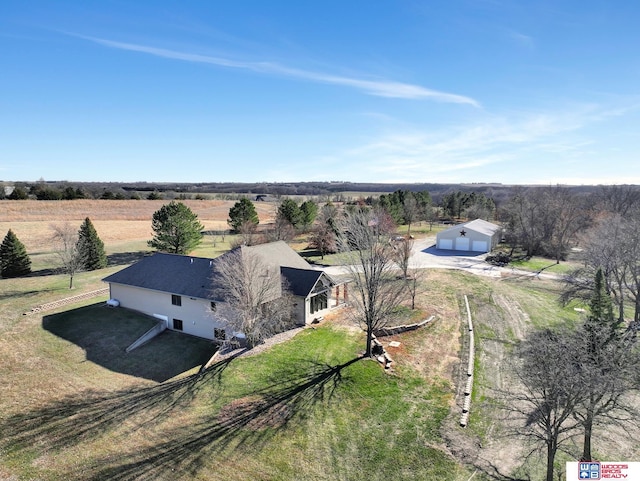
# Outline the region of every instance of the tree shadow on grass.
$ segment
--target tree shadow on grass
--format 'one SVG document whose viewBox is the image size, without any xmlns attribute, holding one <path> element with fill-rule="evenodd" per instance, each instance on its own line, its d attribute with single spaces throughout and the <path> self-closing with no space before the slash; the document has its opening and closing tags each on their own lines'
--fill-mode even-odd
<svg viewBox="0 0 640 481">
<path fill-rule="evenodd" d="M 128 353 L 125 352 L 126 348 L 156 324 L 157 320 L 123 308 L 116 309 L 105 307 L 104 303 L 97 303 L 89 306 L 73 309 L 61 313 L 44 316 L 42 324 L 44 329 L 61 338 L 71 342 L 84 350 L 86 359 L 110 370 L 159 382 L 163 382 L 195 367 L 200 366 L 207 362 L 215 352 L 216 348 L 211 341 L 170 331 L 166 331 L 142 346 Z"/>
<path fill-rule="evenodd" d="M 43 269 L 35 270 L 26 275 L 25 277 L 40 277 L 51 276 L 56 275 L 62 273 L 62 270 L 59 268 L 47 268 Z"/>
<path fill-rule="evenodd" d="M 55 292 L 60 289 L 52 288 L 45 288 L 41 289 L 35 289 L 26 291 L 24 290 L 10 290 L 0 294 L 0 301 L 7 299 L 24 298 L 34 297 L 43 293 Z"/>
<path fill-rule="evenodd" d="M 138 261 L 152 252 L 148 251 L 135 251 L 133 252 L 128 252 L 114 253 L 107 256 L 108 266 L 128 265 Z"/>
<path fill-rule="evenodd" d="M 234 358 L 229 358 L 199 373 L 162 384 L 142 387 L 138 386 L 114 392 L 102 391 L 86 391 L 68 396 L 26 413 L 15 415 L 0 424 L 0 432 L 8 433 L 4 440 L 5 446 L 32 446 L 37 440 L 44 439 L 56 446 L 72 446 L 94 438 L 131 420 L 135 420 L 136 429 L 142 426 L 158 422 L 161 418 L 178 409 L 188 407 L 202 388 L 207 384 L 214 382 L 219 384 L 223 372 Z"/>
<path fill-rule="evenodd" d="M 76 478 L 90 481 L 144 479 L 168 479 L 166 474 L 171 473 L 171 479 L 193 477 L 203 466 L 205 462 L 216 455 L 219 461 L 239 450 L 250 449 L 259 450 L 280 430 L 284 428 L 294 419 L 301 420 L 311 413 L 314 406 L 331 400 L 338 387 L 348 379 L 342 370 L 362 358 L 355 358 L 343 364 L 333 366 L 309 361 L 292 363 L 274 371 L 265 388 L 247 392 L 245 397 L 232 400 L 218 411 L 203 415 L 186 425 L 162 424 L 167 420 L 190 405 L 204 385 L 219 379 L 231 360 L 223 361 L 196 375 L 157 386 L 114 393 L 86 393 L 68 398 L 23 415 L 16 416 L 0 426 L 2 432 L 12 433 L 4 440 L 5 448 L 30 446 L 44 437 L 56 446 L 73 446 L 128 423 L 131 431 L 149 427 L 154 439 L 139 450 L 129 449 L 91 461 L 83 466 L 82 473 Z M 217 391 L 220 396 L 224 389 L 220 384 Z"/>
<path fill-rule="evenodd" d="M 89 481 L 98 481 L 106 479 L 119 481 L 133 479 L 160 479 L 169 472 L 176 474 L 175 479 L 184 476 L 188 479 L 196 475 L 206 460 L 216 456 L 222 459 L 225 455 L 231 455 L 237 450 L 249 449 L 260 450 L 280 430 L 286 427 L 290 421 L 304 419 L 316 404 L 330 401 L 338 387 L 346 380 L 342 373 L 343 369 L 362 358 L 355 358 L 343 364 L 334 366 L 310 362 L 307 369 L 284 369 L 275 373 L 272 378 L 275 382 L 264 389 L 255 391 L 249 396 L 233 401 L 218 412 L 201 418 L 198 422 L 186 427 L 173 428 L 163 432 L 159 443 L 138 452 L 126 453 L 116 458 L 102 459 L 92 465 L 84 477 Z"/>
</svg>

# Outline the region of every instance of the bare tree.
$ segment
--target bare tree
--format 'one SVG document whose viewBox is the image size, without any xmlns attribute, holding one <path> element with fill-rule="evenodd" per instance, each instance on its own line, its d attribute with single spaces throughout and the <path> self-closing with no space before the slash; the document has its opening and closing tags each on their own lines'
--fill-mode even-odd
<svg viewBox="0 0 640 481">
<path fill-rule="evenodd" d="M 317 222 L 312 231 L 310 241 L 311 246 L 319 251 L 323 260 L 325 254 L 336 252 L 338 248 L 337 244 L 338 226 L 337 228 L 338 216 L 338 209 L 332 204 L 325 204 L 320 210 L 317 220 Z"/>
<path fill-rule="evenodd" d="M 393 252 L 394 254 L 393 258 L 399 269 L 401 270 L 403 278 L 407 279 L 410 260 L 414 244 L 414 240 L 405 236 L 402 239 L 394 240 L 392 243 Z"/>
<path fill-rule="evenodd" d="M 555 457 L 559 448 L 570 439 L 579 426 L 573 415 L 581 399 L 582 382 L 576 374 L 576 363 L 572 356 L 576 349 L 572 345 L 575 339 L 570 333 L 547 330 L 533 332 L 521 345 L 519 351 L 519 363 L 515 371 L 516 377 L 520 382 L 508 396 L 508 411 L 522 417 L 523 425 L 518 431 L 522 435 L 535 442 L 534 452 L 542 449 L 546 455 L 546 481 L 553 481 Z"/>
<path fill-rule="evenodd" d="M 214 260 L 213 267 L 214 295 L 223 302 L 216 307 L 216 316 L 222 319 L 234 331 L 241 332 L 246 336 L 247 344 L 251 347 L 261 343 L 266 339 L 294 326 L 292 297 L 288 290 L 279 270 L 276 266 L 265 263 L 262 259 L 245 247 L 239 247 Z"/>
<path fill-rule="evenodd" d="M 599 206 L 603 209 L 609 212 L 618 214 L 625 217 L 630 211 L 636 209 L 640 203 L 640 190 L 637 186 L 619 185 L 613 185 L 611 186 L 602 186 L 598 195 Z"/>
<path fill-rule="evenodd" d="M 404 298 L 404 284 L 394 271 L 393 250 L 386 234 L 381 229 L 380 217 L 370 210 L 357 210 L 346 213 L 339 242 L 340 250 L 346 254 L 348 261 L 347 268 L 350 274 L 352 289 L 356 292 L 351 298 L 353 306 L 352 312 L 354 319 L 366 332 L 366 356 L 372 356 L 372 342 L 373 332 L 383 327 L 393 320 L 398 307 Z"/>
<path fill-rule="evenodd" d="M 277 215 L 270 229 L 265 232 L 265 237 L 268 242 L 272 242 L 280 240 L 289 241 L 295 237 L 296 233 L 295 227 L 282 215 Z"/>
<path fill-rule="evenodd" d="M 429 223 L 429 230 L 432 231 L 434 223 L 436 223 L 439 215 L 437 207 L 435 207 L 430 203 L 423 207 L 422 212 L 422 218 Z"/>
<path fill-rule="evenodd" d="M 606 293 L 602 270 L 597 269 L 590 304 L 589 314 L 577 333 L 577 338 L 573 346 L 579 346 L 573 357 L 579 362 L 579 376 L 582 381 L 582 397 L 574 415 L 584 429 L 582 461 L 591 461 L 591 441 L 593 429 L 596 423 L 607 423 L 616 422 L 626 414 L 629 421 L 633 418 L 631 405 L 625 402 L 627 394 L 634 388 L 633 375 L 635 364 L 631 359 L 634 354 L 633 345 L 624 334 L 621 321 L 615 319 L 610 296 Z"/>
<path fill-rule="evenodd" d="M 468 219 L 481 219 L 490 220 L 493 213 L 490 207 L 484 204 L 480 203 L 476 203 L 471 205 L 465 209 L 464 214 Z"/>
<path fill-rule="evenodd" d="M 237 238 L 236 242 L 238 246 L 242 245 L 249 246 L 254 244 L 256 235 L 257 226 L 254 222 L 250 221 L 245 221 L 239 225 L 237 230 L 240 236 Z"/>
<path fill-rule="evenodd" d="M 542 188 L 538 187 L 529 189 L 517 188 L 505 208 L 505 212 L 508 222 L 508 237 L 523 248 L 528 256 L 537 255 L 546 255 L 554 258 L 558 263 L 565 258 L 571 244 L 575 239 L 576 233 L 588 225 L 588 215 L 582 200 L 565 187 L 557 186 Z"/>
<path fill-rule="evenodd" d="M 420 268 L 410 268 L 405 276 L 404 281 L 411 303 L 411 308 L 413 311 L 416 307 L 416 299 L 417 295 L 420 291 L 420 288 L 427 274 L 426 269 Z"/>
<path fill-rule="evenodd" d="M 68 223 L 58 225 L 51 225 L 50 228 L 53 231 L 52 240 L 56 247 L 56 252 L 59 258 L 63 272 L 69 275 L 69 289 L 73 289 L 73 282 L 75 274 L 83 269 L 84 260 L 82 255 L 78 248 L 78 231 Z"/>
<path fill-rule="evenodd" d="M 633 317 L 635 325 L 640 324 L 640 245 L 637 241 L 640 236 L 640 215 L 635 213 L 624 218 L 617 214 L 602 217 L 596 225 L 584 236 L 585 246 L 583 254 L 584 266 L 576 270 L 568 277 L 562 297 L 564 303 L 576 298 L 585 300 L 589 299 L 593 290 L 593 281 L 596 271 L 601 268 L 603 273 L 607 292 L 612 295 L 618 311 L 618 319 L 624 320 L 628 302 L 634 306 Z"/>
<path fill-rule="evenodd" d="M 565 259 L 572 242 L 575 242 L 576 233 L 589 226 L 590 220 L 586 208 L 583 204 L 582 199 L 574 194 L 573 195 L 568 188 L 558 186 L 545 189 L 544 197 L 551 207 L 550 214 L 552 216 L 553 222 L 548 223 L 549 229 L 546 237 L 544 241 L 545 253 L 555 258 L 557 263 Z"/>
<path fill-rule="evenodd" d="M 416 222 L 420 216 L 420 207 L 417 202 L 413 195 L 410 194 L 405 197 L 404 202 L 402 205 L 404 222 L 408 227 L 407 234 L 410 235 L 410 231 L 412 223 Z"/>
</svg>

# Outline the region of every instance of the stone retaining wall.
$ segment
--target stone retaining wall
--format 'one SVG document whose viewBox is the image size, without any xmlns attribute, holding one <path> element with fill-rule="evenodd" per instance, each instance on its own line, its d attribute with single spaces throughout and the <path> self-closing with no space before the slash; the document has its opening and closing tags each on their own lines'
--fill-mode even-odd
<svg viewBox="0 0 640 481">
<path fill-rule="evenodd" d="M 28 312 L 26 312 L 22 315 L 30 315 L 64 306 L 65 305 L 72 304 L 84 300 L 103 295 L 109 295 L 109 288 L 104 288 L 98 290 L 92 291 L 74 296 L 62 299 L 52 302 L 40 305 L 33 308 Z"/>
<path fill-rule="evenodd" d="M 381 337 L 394 335 L 418 329 L 418 328 L 422 327 L 432 321 L 436 317 L 432 315 L 427 319 L 417 323 L 406 325 L 382 328 L 374 332 L 375 335 Z"/>
</svg>

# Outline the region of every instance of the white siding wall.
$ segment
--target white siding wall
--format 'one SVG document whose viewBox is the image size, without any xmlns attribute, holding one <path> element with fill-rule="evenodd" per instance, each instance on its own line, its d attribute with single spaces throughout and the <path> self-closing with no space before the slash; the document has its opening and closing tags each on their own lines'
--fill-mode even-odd
<svg viewBox="0 0 640 481">
<path fill-rule="evenodd" d="M 491 236 L 470 230 L 465 229 L 465 236 L 459 236 L 462 228 L 450 232 L 443 232 L 438 234 L 437 239 L 437 247 L 440 249 L 452 249 L 464 251 L 468 251 L 485 252 L 489 250 L 489 246 L 493 247 L 497 244 L 497 240 L 494 243 Z M 499 235 L 495 235 L 496 240 Z"/>
<path fill-rule="evenodd" d="M 192 335 L 213 340 L 214 328 L 225 328 L 225 324 L 214 318 L 215 314 L 210 312 L 210 302 L 208 301 L 181 296 L 181 306 L 172 305 L 172 295 L 168 293 L 110 283 L 110 297 L 119 301 L 121 306 L 127 308 L 139 311 L 149 315 L 157 314 L 169 317 L 168 328 L 173 329 L 173 319 L 179 319 L 183 321 L 183 332 Z"/>
</svg>

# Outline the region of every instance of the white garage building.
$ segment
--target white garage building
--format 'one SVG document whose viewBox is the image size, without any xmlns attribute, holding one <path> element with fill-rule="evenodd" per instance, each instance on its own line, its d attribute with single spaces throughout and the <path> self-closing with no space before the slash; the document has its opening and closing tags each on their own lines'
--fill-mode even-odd
<svg viewBox="0 0 640 481">
<path fill-rule="evenodd" d="M 468 251 L 473 252 L 489 252 L 499 243 L 501 236 L 501 227 L 481 219 L 477 219 L 465 223 L 459 224 L 438 233 L 436 239 L 436 248 L 444 250 Z"/>
</svg>

